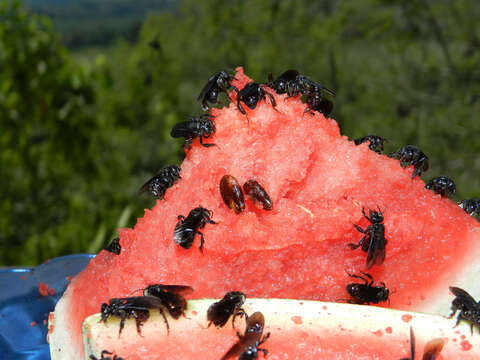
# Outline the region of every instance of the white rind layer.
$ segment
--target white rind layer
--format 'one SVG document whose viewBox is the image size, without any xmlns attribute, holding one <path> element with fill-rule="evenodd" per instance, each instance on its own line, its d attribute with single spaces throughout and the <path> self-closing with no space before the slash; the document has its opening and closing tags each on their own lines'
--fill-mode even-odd
<svg viewBox="0 0 480 360">
<path fill-rule="evenodd" d="M 294 334 L 307 333 L 311 336 L 327 337 L 331 341 L 361 339 L 368 342 L 373 339 L 373 344 L 378 344 L 378 348 L 389 348 L 394 359 L 408 356 L 410 327 L 414 330 L 417 358 L 422 353 L 425 343 L 437 338 L 442 338 L 445 342 L 442 352 L 443 358 L 451 358 L 460 354 L 462 359 L 471 360 L 480 358 L 480 336 L 471 336 L 469 327 L 466 323 L 454 328 L 455 319 L 449 319 L 442 316 L 402 311 L 370 306 L 323 302 L 277 299 L 248 299 L 242 308 L 249 314 L 259 310 L 265 317 L 265 332 L 271 332 L 271 339 L 281 336 L 281 329 L 295 329 Z M 116 349 L 118 355 L 126 358 L 160 360 L 163 356 L 150 353 L 146 344 L 153 341 L 174 359 L 181 359 L 183 355 L 176 346 L 176 339 L 186 342 L 193 337 L 205 335 L 203 344 L 211 345 L 212 337 L 220 346 L 220 354 L 214 353 L 218 348 L 213 346 L 207 350 L 199 349 L 195 351 L 197 359 L 210 358 L 219 358 L 228 349 L 229 340 L 235 339 L 235 333 L 230 320 L 222 329 L 208 328 L 206 313 L 209 306 L 216 300 L 212 299 L 189 300 L 186 316 L 175 320 L 169 318 L 170 334 L 166 330 L 164 320 L 156 311 L 152 311 L 149 319 L 142 328 L 142 337 L 137 334 L 134 319 L 127 320 L 123 332 L 119 338 L 119 319 L 113 318 L 108 320 L 107 324 L 100 322 L 100 314 L 91 315 L 84 321 L 82 329 L 85 347 L 85 360 L 91 355 L 99 357 L 103 349 Z M 302 343 L 300 334 L 297 339 L 283 336 L 282 341 L 294 353 L 305 352 L 311 358 L 324 359 L 321 350 L 308 347 L 307 343 Z M 270 351 L 268 359 L 284 359 L 285 355 Z M 346 351 L 336 355 L 349 359 L 356 355 Z M 236 327 L 243 328 L 244 320 L 237 318 Z M 462 349 L 462 339 L 468 341 L 469 350 Z M 275 340 L 269 340 L 263 347 L 267 348 L 272 347 Z"/>
<path fill-rule="evenodd" d="M 53 316 L 49 316 L 49 324 L 48 328 L 53 330 L 47 335 L 50 346 L 51 360 L 77 360 L 81 359 L 82 348 L 75 347 L 74 336 L 75 333 L 69 325 L 70 323 L 68 315 L 71 310 L 71 306 L 69 306 L 70 292 L 67 287 L 67 290 L 58 302 L 53 313 Z"/>
</svg>

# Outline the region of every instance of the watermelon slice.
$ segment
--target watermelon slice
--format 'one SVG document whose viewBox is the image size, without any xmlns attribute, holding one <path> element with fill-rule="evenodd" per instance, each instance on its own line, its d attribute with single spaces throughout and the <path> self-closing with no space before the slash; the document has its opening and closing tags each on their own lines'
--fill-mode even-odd
<svg viewBox="0 0 480 360">
<path fill-rule="evenodd" d="M 410 328 L 414 330 L 416 358 L 420 359 L 426 344 L 435 339 L 442 339 L 444 344 L 441 353 L 442 359 L 480 359 L 480 336 L 471 336 L 468 327 L 452 328 L 452 321 L 441 316 L 364 306 L 313 301 L 266 299 L 249 299 L 243 307 L 249 315 L 258 310 L 265 316 L 264 334 L 270 332 L 269 339 L 260 347 L 268 350 L 268 360 L 285 359 L 287 353 L 289 359 L 316 359 L 320 360 L 341 359 L 393 359 L 410 358 Z M 155 311 L 142 328 L 142 339 L 136 332 L 135 321 L 128 320 L 122 335 L 118 336 L 119 320 L 114 318 L 106 324 L 99 323 L 100 314 L 92 315 L 85 320 L 83 331 L 86 355 L 98 356 L 104 350 L 114 351 L 117 355 L 130 360 L 139 359 L 220 359 L 237 340 L 236 330 L 243 334 L 244 321 L 238 319 L 234 322 L 237 330 L 233 329 L 230 320 L 223 328 L 207 327 L 206 313 L 208 308 L 215 300 L 211 299 L 189 301 L 187 315 L 175 321 L 169 317 L 170 331 L 168 335 L 163 319 Z"/>
<path fill-rule="evenodd" d="M 358 243 L 363 235 L 352 224 L 364 229 L 371 224 L 362 214 L 362 209 L 381 209 L 387 242 L 385 262 L 367 270 L 377 282 L 383 281 L 390 290 L 390 301 L 378 305 L 404 310 L 448 314 L 452 297 L 447 289 L 450 285 L 462 287 L 474 296 L 480 295 L 480 284 L 475 279 L 480 263 L 480 225 L 455 203 L 425 188 L 425 183 L 418 177 L 412 179 L 413 166 L 402 168 L 398 161 L 371 151 L 366 143 L 358 146 L 340 133 L 336 122 L 317 113 L 307 113 L 299 96 L 288 98 L 265 87 L 275 97 L 276 107 L 261 99 L 254 110 L 244 107 L 248 118 L 237 109 L 235 92 L 230 94 L 233 100 L 229 107 L 210 110 L 215 117 L 216 133 L 209 139 L 218 146 L 205 148 L 195 139 L 182 165 L 182 177 L 151 210 L 147 210 L 134 229 L 121 229 L 119 233 L 122 250 L 119 256 L 102 250 L 84 271 L 74 278 L 55 310 L 55 324 L 50 335 L 52 359 L 75 358 L 82 353 L 81 325 L 86 316 L 99 312 L 101 304 L 111 298 L 132 295 L 133 291 L 154 283 L 187 284 L 195 289 L 192 298 L 219 297 L 231 290 L 241 290 L 251 297 L 272 298 L 287 298 L 334 301 L 348 297 L 345 288 L 353 280 L 345 272 L 358 273 L 366 270 L 366 252 L 348 248 L 348 243 Z M 273 202 L 273 209 L 268 211 L 249 197 L 245 197 L 245 210 L 236 215 L 222 199 L 218 185 L 224 175 L 232 175 L 242 185 L 252 178 L 259 182 Z M 203 253 L 198 250 L 200 239 L 198 235 L 190 249 L 184 249 L 172 241 L 178 215 L 186 215 L 199 205 L 212 211 L 212 218 L 217 224 L 208 224 L 201 230 L 206 238 Z M 233 85 L 239 89 L 251 80 L 238 68 Z"/>
</svg>

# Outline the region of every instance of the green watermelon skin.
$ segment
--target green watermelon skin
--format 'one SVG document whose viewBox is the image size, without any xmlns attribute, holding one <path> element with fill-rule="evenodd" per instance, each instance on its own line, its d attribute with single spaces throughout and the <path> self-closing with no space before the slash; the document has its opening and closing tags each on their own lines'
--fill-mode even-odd
<svg viewBox="0 0 480 360">
<path fill-rule="evenodd" d="M 81 323 L 86 316 L 98 312 L 102 303 L 111 298 L 131 295 L 133 291 L 153 283 L 186 284 L 195 288 L 192 298 L 220 297 L 231 289 L 241 290 L 251 296 L 336 301 L 348 297 L 344 287 L 353 280 L 344 273 L 365 271 L 366 252 L 348 249 L 347 243 L 357 243 L 363 235 L 352 227 L 354 223 L 365 229 L 369 224 L 362 214 L 362 206 L 383 211 L 387 242 L 385 262 L 368 270 L 375 280 L 384 282 L 393 291 L 389 302 L 378 305 L 405 310 L 448 313 L 452 297 L 447 290 L 450 285 L 463 287 L 475 295 L 474 288 L 480 290 L 470 271 L 478 267 L 480 225 L 453 202 L 425 189 L 425 183 L 419 178 L 411 179 L 413 168 L 401 168 L 398 161 L 369 150 L 367 144 L 357 146 L 345 136 L 341 136 L 336 122 L 319 114 L 304 113 L 305 106 L 298 97 L 287 99 L 285 95 L 274 95 L 277 105 L 274 110 L 269 101 L 261 101 L 255 110 L 246 109 L 248 118 L 239 112 L 234 99 L 228 108 L 213 109 L 217 131 L 209 140 L 218 146 L 204 148 L 195 140 L 182 165 L 182 177 L 151 210 L 146 210 L 133 229 L 121 229 L 119 233 L 122 253 L 118 256 L 103 250 L 71 283 L 58 307 L 65 314 L 64 328 L 71 337 L 70 342 L 75 351 L 81 351 Z M 234 176 L 242 184 L 254 177 L 267 191 L 273 202 L 273 210 L 268 212 L 247 198 L 245 211 L 237 215 L 224 204 L 219 191 L 220 180 L 226 173 Z M 203 254 L 199 251 L 199 237 L 190 249 L 184 249 L 173 242 L 173 231 L 179 214 L 185 215 L 199 205 L 213 211 L 213 219 L 218 225 L 207 224 L 202 231 L 206 239 Z M 239 67 L 234 85 L 241 89 L 249 80 Z"/>
</svg>

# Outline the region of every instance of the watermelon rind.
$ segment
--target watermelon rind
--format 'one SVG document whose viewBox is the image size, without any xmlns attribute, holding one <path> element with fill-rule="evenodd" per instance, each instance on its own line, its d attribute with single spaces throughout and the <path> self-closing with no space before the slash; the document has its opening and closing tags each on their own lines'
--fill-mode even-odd
<svg viewBox="0 0 480 360">
<path fill-rule="evenodd" d="M 265 332 L 271 332 L 270 338 L 261 346 L 269 351 L 268 359 L 293 359 L 297 358 L 310 359 L 397 359 L 410 356 L 410 326 L 414 331 L 417 357 L 421 358 L 425 344 L 432 339 L 441 338 L 445 344 L 441 353 L 443 358 L 480 359 L 480 338 L 477 334 L 471 335 L 469 324 L 461 323 L 455 328 L 455 320 L 441 316 L 369 306 L 326 302 L 283 299 L 248 299 L 242 308 L 249 314 L 259 310 L 265 317 Z M 217 300 L 212 299 L 188 300 L 188 309 L 184 317 L 177 320 L 167 316 L 171 330 L 168 334 L 163 319 L 157 311 L 151 311 L 150 319 L 143 325 L 141 337 L 137 333 L 134 319 L 127 319 L 123 332 L 119 335 L 119 318 L 111 318 L 106 323 L 100 322 L 101 314 L 90 315 L 83 323 L 83 332 L 85 359 L 92 355 L 98 357 L 102 350 L 114 351 L 120 357 L 130 359 L 220 359 L 237 340 L 236 331 L 243 333 L 245 321 L 238 317 L 235 322 L 236 329 L 232 328 L 231 320 L 222 328 L 208 327 L 206 316 L 208 307 Z"/>
</svg>

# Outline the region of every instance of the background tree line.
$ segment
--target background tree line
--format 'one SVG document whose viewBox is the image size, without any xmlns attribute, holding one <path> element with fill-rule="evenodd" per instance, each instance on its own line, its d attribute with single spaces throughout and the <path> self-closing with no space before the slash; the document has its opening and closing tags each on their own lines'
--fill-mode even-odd
<svg viewBox="0 0 480 360">
<path fill-rule="evenodd" d="M 480 196 L 480 34 L 476 14 L 480 14 L 480 3 L 474 0 L 408 1 L 393 0 L 257 1 L 184 0 L 165 11 L 149 12 L 134 42 L 120 40 L 84 63 L 81 52 L 72 53 L 63 46 L 49 19 L 25 10 L 17 0 L 6 0 L 0 4 L 0 186 L 0 264 L 36 264 L 52 257 L 77 252 L 96 252 L 115 236 L 117 227 L 132 226 L 145 208 L 154 205 L 154 200 L 137 195 L 139 187 L 163 165 L 180 163 L 182 156 L 181 141 L 175 141 L 168 136 L 172 125 L 202 111 L 196 97 L 209 76 L 220 69 L 231 69 L 243 64 L 248 75 L 261 82 L 267 80 L 267 73 L 279 74 L 289 68 L 296 69 L 337 92 L 333 117 L 339 121 L 343 133 L 352 139 L 372 133 L 388 138 L 387 153 L 407 144 L 417 145 L 430 157 L 431 169 L 422 177 L 427 180 L 441 174 L 449 175 L 457 183 L 457 199 Z"/>
</svg>

